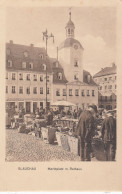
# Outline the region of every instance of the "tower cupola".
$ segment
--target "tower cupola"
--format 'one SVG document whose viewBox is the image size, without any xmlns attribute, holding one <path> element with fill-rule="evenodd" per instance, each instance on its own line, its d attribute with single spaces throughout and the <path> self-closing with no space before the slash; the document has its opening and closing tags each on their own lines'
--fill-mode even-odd
<svg viewBox="0 0 122 194">
<path fill-rule="evenodd" d="M 69 38 L 74 38 L 74 31 L 75 27 L 74 24 L 71 19 L 71 12 L 69 12 L 69 19 L 68 23 L 67 23 L 65 28 L 66 30 L 66 37 Z"/>
</svg>

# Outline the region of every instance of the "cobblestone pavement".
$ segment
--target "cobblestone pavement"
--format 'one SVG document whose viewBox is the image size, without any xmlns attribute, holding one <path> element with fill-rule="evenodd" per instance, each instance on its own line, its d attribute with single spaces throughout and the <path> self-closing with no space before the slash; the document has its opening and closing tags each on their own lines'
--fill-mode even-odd
<svg viewBox="0 0 122 194">
<path fill-rule="evenodd" d="M 46 143 L 39 138 L 35 137 L 34 136 L 20 133 L 17 132 L 17 130 L 7 129 L 6 132 L 6 139 L 7 137 L 6 146 L 6 161 L 11 161 L 9 162 L 18 161 L 31 161 L 35 162 L 40 161 L 80 161 L 80 157 L 75 155 L 70 152 L 64 150 L 60 147 L 58 145 L 44 144 Z"/>
</svg>

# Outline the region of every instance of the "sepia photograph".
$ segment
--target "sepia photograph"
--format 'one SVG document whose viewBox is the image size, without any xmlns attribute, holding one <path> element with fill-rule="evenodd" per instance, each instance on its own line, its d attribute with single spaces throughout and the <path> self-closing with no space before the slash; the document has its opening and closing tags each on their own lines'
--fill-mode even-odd
<svg viewBox="0 0 122 194">
<path fill-rule="evenodd" d="M 6 70 L 5 85 L 6 89 L 5 94 L 5 113 L 6 119 L 5 129 L 6 147 L 5 162 L 44 162 L 51 161 L 64 162 L 68 161 L 77 162 L 108 162 L 112 161 L 116 162 L 117 140 L 116 134 L 117 130 L 116 126 L 117 114 L 117 75 L 116 52 L 116 35 L 117 11 L 115 6 L 92 6 L 71 6 L 31 7 L 27 6 L 17 7 L 6 7 L 6 37 L 5 58 Z"/>
</svg>

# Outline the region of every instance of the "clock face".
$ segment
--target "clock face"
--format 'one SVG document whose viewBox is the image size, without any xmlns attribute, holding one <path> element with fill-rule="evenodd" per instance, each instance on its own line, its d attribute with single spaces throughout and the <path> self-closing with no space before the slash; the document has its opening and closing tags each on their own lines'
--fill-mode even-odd
<svg viewBox="0 0 122 194">
<path fill-rule="evenodd" d="M 76 43 L 74 46 L 75 49 L 78 49 L 78 45 Z"/>
</svg>

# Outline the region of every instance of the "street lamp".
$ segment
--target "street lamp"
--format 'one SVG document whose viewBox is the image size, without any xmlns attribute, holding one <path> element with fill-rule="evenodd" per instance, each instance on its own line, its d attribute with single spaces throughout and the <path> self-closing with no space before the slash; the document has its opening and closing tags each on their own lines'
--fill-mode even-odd
<svg viewBox="0 0 122 194">
<path fill-rule="evenodd" d="M 46 59 L 47 57 L 47 47 L 48 39 L 51 38 L 53 39 L 53 44 L 54 42 L 54 35 L 52 33 L 49 35 L 47 30 L 47 28 L 45 32 L 41 32 L 43 33 L 43 42 L 45 39 L 46 43 Z M 46 114 L 47 112 L 47 60 L 46 62 Z"/>
</svg>

